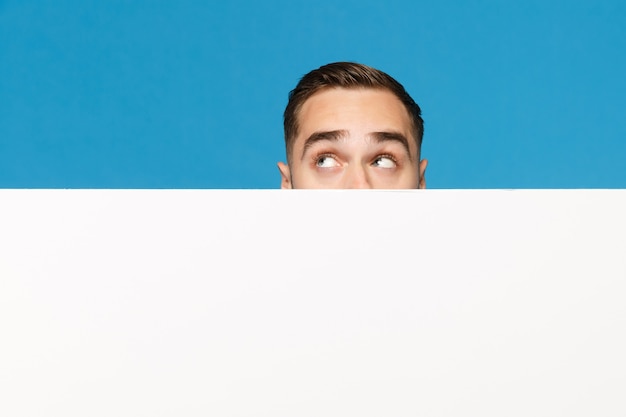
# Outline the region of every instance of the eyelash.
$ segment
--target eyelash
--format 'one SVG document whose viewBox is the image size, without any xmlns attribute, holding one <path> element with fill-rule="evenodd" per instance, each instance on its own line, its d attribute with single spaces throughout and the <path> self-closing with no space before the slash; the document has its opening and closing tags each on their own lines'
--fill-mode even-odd
<svg viewBox="0 0 626 417">
<path fill-rule="evenodd" d="M 319 161 L 320 159 L 328 157 L 336 159 L 336 155 L 332 153 L 320 153 L 322 154 L 318 154 L 313 157 L 313 164 L 316 165 Z M 390 154 L 384 153 L 385 154 L 380 154 L 375 157 L 372 161 L 375 161 L 381 158 L 387 158 L 391 159 L 397 166 L 399 164 L 398 160 L 395 156 Z"/>
<path fill-rule="evenodd" d="M 313 163 L 316 164 L 318 163 L 320 159 L 328 157 L 336 159 L 336 157 L 334 154 L 330 153 L 320 153 L 322 154 L 318 154 L 313 157 Z"/>
<path fill-rule="evenodd" d="M 382 158 L 386 158 L 392 161 L 395 170 L 396 169 L 401 168 L 401 166 L 399 158 L 395 157 L 394 155 L 388 154 L 381 154 L 377 156 L 373 159 L 372 163 L 381 159 Z"/>
<path fill-rule="evenodd" d="M 382 158 L 388 158 L 392 160 L 393 162 L 397 164 L 398 162 L 397 158 L 394 156 L 390 154 L 379 154 L 381 155 L 377 155 L 374 159 L 375 160 Z"/>
</svg>

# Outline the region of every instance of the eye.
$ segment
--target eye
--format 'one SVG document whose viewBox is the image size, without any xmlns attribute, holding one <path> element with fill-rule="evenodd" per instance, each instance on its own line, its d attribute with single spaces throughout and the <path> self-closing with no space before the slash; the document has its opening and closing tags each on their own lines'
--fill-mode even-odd
<svg viewBox="0 0 626 417">
<path fill-rule="evenodd" d="M 387 169 L 394 168 L 398 165 L 397 164 L 394 158 L 388 155 L 381 155 L 376 158 L 373 163 L 374 166 Z"/>
<path fill-rule="evenodd" d="M 317 167 L 326 168 L 330 168 L 339 166 L 339 164 L 335 158 L 330 155 L 321 155 L 316 158 L 316 162 L 315 162 Z"/>
</svg>

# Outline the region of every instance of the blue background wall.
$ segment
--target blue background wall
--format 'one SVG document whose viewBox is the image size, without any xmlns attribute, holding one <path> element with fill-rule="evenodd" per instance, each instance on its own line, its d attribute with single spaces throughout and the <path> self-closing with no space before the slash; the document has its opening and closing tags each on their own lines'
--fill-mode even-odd
<svg viewBox="0 0 626 417">
<path fill-rule="evenodd" d="M 357 61 L 380 68 L 399 80 L 422 107 L 426 126 L 423 154 L 430 162 L 427 176 L 429 188 L 626 188 L 626 2 L 618 1 L 369 1 L 192 1 L 0 0 L 0 187 L 107 188 L 276 188 L 280 185 L 276 162 L 284 159 L 282 116 L 288 93 L 303 74 L 326 63 L 341 60 Z"/>
</svg>

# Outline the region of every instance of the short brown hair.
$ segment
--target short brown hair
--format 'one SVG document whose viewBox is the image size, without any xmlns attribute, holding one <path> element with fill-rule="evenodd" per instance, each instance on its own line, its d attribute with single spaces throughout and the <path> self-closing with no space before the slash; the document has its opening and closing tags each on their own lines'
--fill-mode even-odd
<svg viewBox="0 0 626 417">
<path fill-rule="evenodd" d="M 402 85 L 389 75 L 379 70 L 362 64 L 350 62 L 337 62 L 325 65 L 304 75 L 293 90 L 289 94 L 289 99 L 284 114 L 284 133 L 288 163 L 290 160 L 294 142 L 298 132 L 298 114 L 305 101 L 322 89 L 339 87 L 348 89 L 363 88 L 383 89 L 392 92 L 404 105 L 408 112 L 413 123 L 414 133 L 418 151 L 420 150 L 423 136 L 423 120 L 421 116 L 421 109 L 406 91 Z"/>
</svg>

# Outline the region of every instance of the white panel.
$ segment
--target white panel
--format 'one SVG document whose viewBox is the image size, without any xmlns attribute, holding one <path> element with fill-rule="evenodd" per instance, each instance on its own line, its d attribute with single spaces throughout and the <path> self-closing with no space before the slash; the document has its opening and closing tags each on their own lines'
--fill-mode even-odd
<svg viewBox="0 0 626 417">
<path fill-rule="evenodd" d="M 0 190 L 0 416 L 451 416 L 626 416 L 626 190 L 520 191 L 370 191 L 44 190 Z"/>
</svg>

